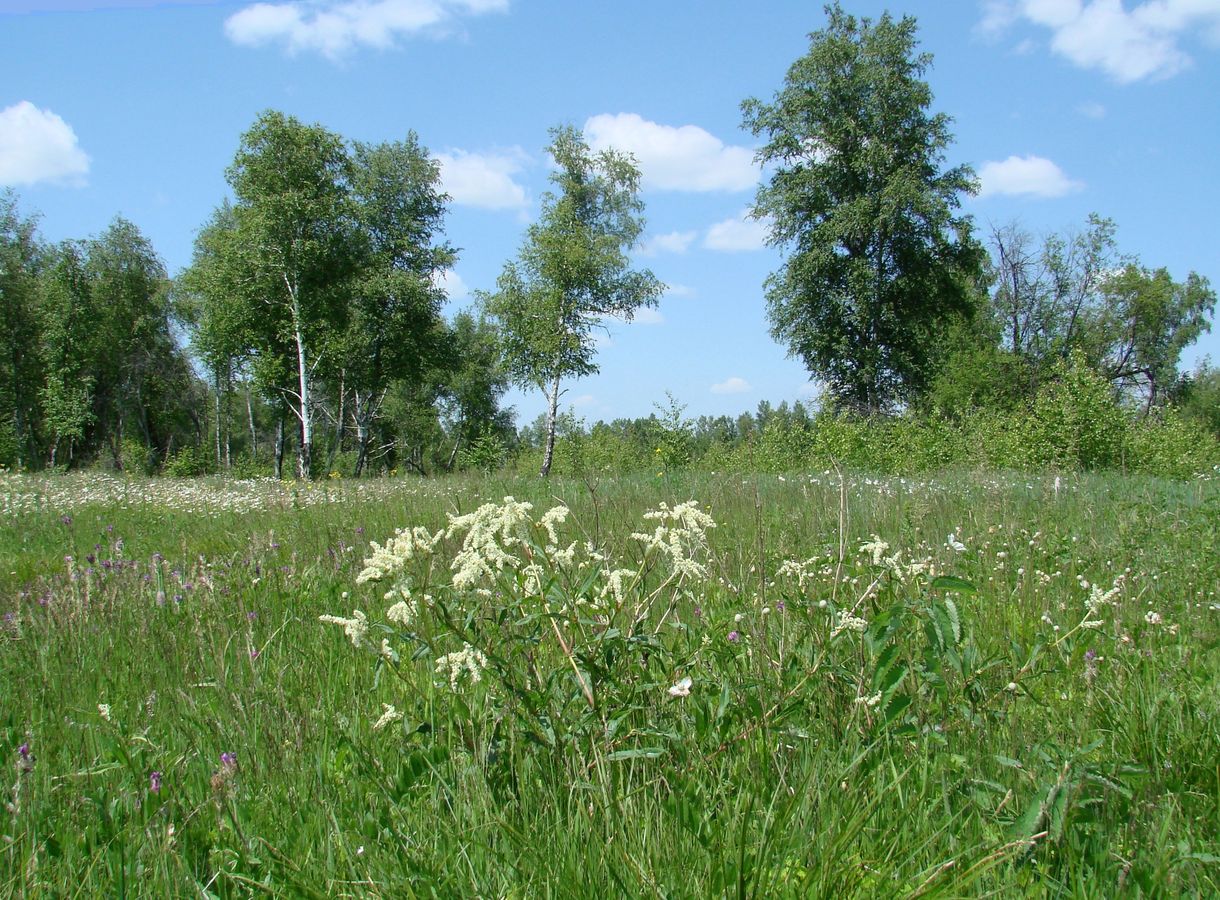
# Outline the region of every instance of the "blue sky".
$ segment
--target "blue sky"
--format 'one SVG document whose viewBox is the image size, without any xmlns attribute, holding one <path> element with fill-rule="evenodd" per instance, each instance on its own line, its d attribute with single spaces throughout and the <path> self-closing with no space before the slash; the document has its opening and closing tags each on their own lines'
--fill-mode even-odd
<svg viewBox="0 0 1220 900">
<path fill-rule="evenodd" d="M 754 139 L 740 128 L 739 102 L 750 95 L 769 99 L 824 18 L 819 2 L 682 0 L 581 3 L 533 0 L 325 0 L 257 3 L 208 0 L 0 0 L 0 183 L 17 189 L 23 211 L 40 214 L 42 234 L 52 240 L 97 234 L 119 213 L 139 225 L 174 273 L 189 262 L 194 234 L 228 191 L 223 177 L 242 133 L 264 109 L 275 108 L 361 141 L 397 140 L 413 129 L 442 163 L 446 190 L 454 197 L 446 232 L 462 253 L 449 280 L 452 310 L 467 305 L 470 290 L 491 288 L 505 260 L 513 256 L 546 188 L 546 129 L 563 122 L 582 126 L 594 146 L 612 144 L 635 153 L 642 167 L 648 231 L 636 258 L 672 287 L 658 309 L 630 325 L 614 325 L 600 349 L 601 374 L 569 385 L 563 401 L 585 419 L 646 415 L 671 392 L 692 415 L 729 413 L 813 396 L 807 373 L 769 337 L 761 282 L 781 263 L 758 224 L 742 220 L 759 176 L 752 162 Z M 963 205 L 981 233 L 1016 220 L 1034 234 L 1080 230 L 1091 211 L 1116 219 L 1120 249 L 1181 279 L 1192 269 L 1220 287 L 1217 156 L 1220 131 L 1220 0 L 959 0 L 881 3 L 845 2 L 847 10 L 876 18 L 883 10 L 917 16 L 922 49 L 933 53 L 934 110 L 951 114 L 956 138 L 947 162 L 974 165 L 984 190 Z M 543 410 L 541 395 L 512 393 L 520 424 Z M 1185 356 L 1220 358 L 1220 334 L 1210 334 Z"/>
</svg>

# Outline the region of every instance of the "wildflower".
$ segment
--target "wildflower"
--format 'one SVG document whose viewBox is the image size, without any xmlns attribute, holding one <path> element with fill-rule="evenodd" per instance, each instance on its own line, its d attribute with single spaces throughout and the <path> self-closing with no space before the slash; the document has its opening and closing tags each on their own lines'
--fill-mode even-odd
<svg viewBox="0 0 1220 900">
<path fill-rule="evenodd" d="M 948 547 L 956 552 L 964 552 L 967 548 L 960 540 L 956 532 L 948 534 L 946 544 Z"/>
<path fill-rule="evenodd" d="M 862 705 L 871 708 L 875 707 L 880 703 L 882 696 L 882 691 L 878 691 L 871 696 L 859 696 L 854 701 L 856 705 Z"/>
<path fill-rule="evenodd" d="M 354 647 L 361 648 L 367 646 L 367 635 L 368 629 L 367 618 L 361 610 L 354 610 L 351 619 L 329 615 L 319 616 L 319 621 L 343 626 L 346 634 Z"/>
<path fill-rule="evenodd" d="M 831 637 L 834 638 L 844 631 L 853 631 L 857 633 L 862 633 L 867 630 L 868 624 L 865 619 L 855 616 L 845 610 L 840 610 L 837 615 L 838 621 L 836 627 L 832 630 Z"/>
<path fill-rule="evenodd" d="M 221 754 L 220 759 L 222 767 L 222 771 L 229 774 L 236 773 L 238 764 L 237 758 L 235 753 L 226 751 Z"/>
<path fill-rule="evenodd" d="M 739 641 L 740 637 L 739 633 L 735 630 L 729 632 L 727 636 L 727 640 L 731 643 L 735 643 Z"/>
<path fill-rule="evenodd" d="M 386 614 L 389 621 L 404 627 L 409 626 L 415 618 L 417 611 L 417 605 L 414 600 L 400 600 L 389 608 Z"/>
<path fill-rule="evenodd" d="M 1011 693 L 1015 693 L 1018 689 L 1018 685 L 1014 682 L 1009 682 L 1006 686 L 1005 690 Z"/>
<path fill-rule="evenodd" d="M 677 682 L 668 689 L 669 695 L 676 698 L 683 698 L 690 695 L 691 689 L 693 683 L 691 677 L 684 677 Z"/>
<path fill-rule="evenodd" d="M 559 541 L 556 531 L 555 526 L 566 521 L 570 511 L 567 506 L 561 505 L 552 508 L 544 514 L 537 524 L 547 532 L 548 540 L 551 545 L 558 545 Z"/>
<path fill-rule="evenodd" d="M 149 791 L 154 794 L 159 794 L 162 784 L 162 772 L 155 770 L 149 774 Z"/>
<path fill-rule="evenodd" d="M 107 722 L 111 722 L 111 708 L 109 704 L 99 703 L 97 706 L 100 717 Z"/>
<path fill-rule="evenodd" d="M 1163 623 L 1163 618 L 1157 611 L 1149 611 L 1144 615 L 1145 622 L 1151 625 L 1159 625 Z"/>
<path fill-rule="evenodd" d="M 880 565 L 884 557 L 885 551 L 889 549 L 890 545 L 874 534 L 871 541 L 863 543 L 860 548 L 860 553 L 870 554 L 872 558 L 872 564 L 876 566 Z"/>
<path fill-rule="evenodd" d="M 19 755 L 24 761 L 30 758 L 30 746 L 28 741 L 23 743 L 16 749 Z"/>
<path fill-rule="evenodd" d="M 464 643 L 462 650 L 441 656 L 436 661 L 435 673 L 447 676 L 451 689 L 457 691 L 463 672 L 467 675 L 472 683 L 478 683 L 481 679 L 481 671 L 487 667 L 487 659 L 482 652 L 474 648 L 468 643 Z"/>
<path fill-rule="evenodd" d="M 378 731 L 391 724 L 403 718 L 403 713 L 397 711 L 393 705 L 387 704 L 383 704 L 383 711 L 380 717 L 373 726 L 373 731 Z"/>
</svg>

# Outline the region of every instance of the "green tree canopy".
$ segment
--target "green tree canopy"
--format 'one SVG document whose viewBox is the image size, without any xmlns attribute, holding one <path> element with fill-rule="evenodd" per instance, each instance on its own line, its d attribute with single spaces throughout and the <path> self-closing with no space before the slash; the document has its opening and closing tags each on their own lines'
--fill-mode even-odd
<svg viewBox="0 0 1220 900">
<path fill-rule="evenodd" d="M 594 154 L 575 127 L 565 126 L 550 130 L 552 141 L 548 150 L 557 167 L 550 178 L 556 189 L 544 195 L 540 220 L 530 227 L 517 261 L 508 263 L 497 282 L 497 291 L 483 298 L 487 312 L 499 325 L 504 343 L 506 365 L 514 383 L 540 388 L 548 397 L 547 432 L 541 475 L 548 475 L 553 455 L 556 416 L 562 379 L 596 373 L 594 334 L 608 316 L 630 321 L 638 308 L 655 306 L 665 286 L 648 270 L 632 270 L 626 251 L 635 244 L 643 229 L 638 170 L 632 158 L 611 149 Z"/>
<path fill-rule="evenodd" d="M 766 281 L 768 310 L 773 334 L 827 386 L 831 397 L 841 405 L 866 413 L 877 413 L 924 390 L 936 368 L 938 337 L 946 323 L 970 314 L 976 305 L 983 252 L 972 236 L 970 219 L 954 215 L 962 196 L 975 190 L 972 170 L 965 166 L 943 168 L 944 153 L 951 141 L 948 116 L 929 112 L 933 94 L 923 78 L 931 62 L 930 54 L 918 54 L 914 18 L 893 19 L 888 13 L 875 22 L 846 14 L 837 3 L 827 8 L 828 26 L 810 36 L 810 50 L 789 68 L 783 87 L 769 104 L 752 98 L 743 104 L 745 126 L 765 140 L 757 159 L 773 172 L 757 194 L 754 215 L 770 220 L 772 243 L 788 250 L 783 268 Z"/>
</svg>

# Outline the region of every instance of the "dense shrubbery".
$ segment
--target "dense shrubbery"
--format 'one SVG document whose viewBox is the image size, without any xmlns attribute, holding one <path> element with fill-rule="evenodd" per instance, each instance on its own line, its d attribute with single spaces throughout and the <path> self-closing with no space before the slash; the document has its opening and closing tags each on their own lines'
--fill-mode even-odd
<svg viewBox="0 0 1220 900">
<path fill-rule="evenodd" d="M 577 475 L 632 471 L 668 472 L 689 467 L 707 471 L 792 471 L 829 468 L 836 464 L 875 473 L 912 474 L 954 467 L 1072 471 L 1122 471 L 1177 478 L 1190 477 L 1220 464 L 1220 443 L 1198 417 L 1187 417 L 1171 407 L 1157 408 L 1147 415 L 1121 404 L 1110 386 L 1084 364 L 1062 364 L 1026 408 L 1010 410 L 975 408 L 954 417 L 935 410 L 874 419 L 826 411 L 811 416 L 799 404 L 795 410 L 763 408 L 758 416 L 736 420 L 686 422 L 671 412 L 662 417 L 583 428 L 569 420 L 557 448 L 557 471 Z M 515 458 L 518 471 L 535 470 L 539 451 L 527 445 Z"/>
</svg>

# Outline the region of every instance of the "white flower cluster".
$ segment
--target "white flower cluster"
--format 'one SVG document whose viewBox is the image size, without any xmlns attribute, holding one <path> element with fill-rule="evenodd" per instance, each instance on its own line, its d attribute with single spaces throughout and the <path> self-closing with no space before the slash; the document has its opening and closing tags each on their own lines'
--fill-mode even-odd
<svg viewBox="0 0 1220 900">
<path fill-rule="evenodd" d="M 361 610 L 354 610 L 352 619 L 330 615 L 319 616 L 319 621 L 331 624 L 341 625 L 354 647 L 361 648 L 368 646 L 368 625 L 367 618 Z"/>
<path fill-rule="evenodd" d="M 807 581 L 813 580 L 821 571 L 819 564 L 819 558 L 815 557 L 804 561 L 791 560 L 785 560 L 776 572 L 776 580 L 787 578 L 796 579 L 798 590 L 803 591 Z"/>
<path fill-rule="evenodd" d="M 860 548 L 860 552 L 866 554 L 871 555 L 873 566 L 881 566 L 886 551 L 890 548 L 890 545 L 878 536 L 874 534 L 871 541 L 863 543 Z"/>
<path fill-rule="evenodd" d="M 387 704 L 383 704 L 383 713 L 373 726 L 373 731 L 378 731 L 387 726 L 403 719 L 403 713 L 397 711 L 393 705 Z"/>
<path fill-rule="evenodd" d="M 464 643 L 462 650 L 443 655 L 436 660 L 435 673 L 446 676 L 452 690 L 457 691 L 463 674 L 467 675 L 472 683 L 478 683 L 481 679 L 481 671 L 487 667 L 487 659 L 482 652 L 474 648 L 468 643 Z"/>
<path fill-rule="evenodd" d="M 469 590 L 506 569 L 519 569 L 521 559 L 507 550 L 527 547 L 532 503 L 516 501 L 512 496 L 506 496 L 501 504 L 485 503 L 469 515 L 450 517 L 450 524 L 445 534 L 452 537 L 465 532 L 461 549 L 455 556 L 450 567 L 454 573 L 452 580 L 453 587 L 460 591 Z"/>
<path fill-rule="evenodd" d="M 400 571 L 413 559 L 420 555 L 430 555 L 445 534 L 442 530 L 433 535 L 420 525 L 411 529 L 399 529 L 383 546 L 374 541 L 370 543 L 374 553 L 364 561 L 365 567 L 357 577 L 357 584 L 382 580 L 388 576 Z"/>
<path fill-rule="evenodd" d="M 850 631 L 858 633 L 862 633 L 867 630 L 868 624 L 865 619 L 855 616 L 850 612 L 846 610 L 840 610 L 837 614 L 837 623 L 831 634 L 832 638 L 836 637 L 841 633 L 845 631 Z"/>
<path fill-rule="evenodd" d="M 664 502 L 659 508 L 645 513 L 643 519 L 659 522 L 652 534 L 634 533 L 630 537 L 644 544 L 646 552 L 656 550 L 668 558 L 675 574 L 701 580 L 708 578 L 705 566 L 694 558 L 696 554 L 707 548 L 707 532 L 717 526 L 711 516 L 701 510 L 697 501 L 691 500 L 671 508 Z"/>
</svg>

